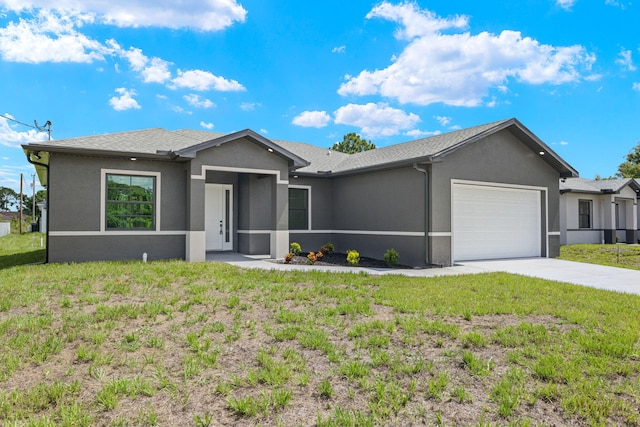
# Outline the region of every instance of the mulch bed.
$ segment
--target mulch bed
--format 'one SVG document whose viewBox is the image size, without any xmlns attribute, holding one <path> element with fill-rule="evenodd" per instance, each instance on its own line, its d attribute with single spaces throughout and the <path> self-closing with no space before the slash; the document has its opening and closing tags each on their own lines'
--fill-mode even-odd
<svg viewBox="0 0 640 427">
<path fill-rule="evenodd" d="M 376 268 L 391 268 L 382 260 L 365 257 L 360 257 L 360 260 L 358 264 L 354 266 L 347 262 L 347 255 L 343 253 L 331 253 L 323 256 L 321 260 L 317 261 L 314 265 L 325 266 L 338 266 L 353 267 Z M 290 263 L 290 264 L 301 265 L 308 265 L 309 263 L 307 258 L 308 252 L 301 252 L 300 255 L 294 256 Z M 411 269 L 412 267 L 400 265 L 392 268 L 401 269 Z M 284 260 L 279 260 L 278 263 L 284 263 Z"/>
</svg>

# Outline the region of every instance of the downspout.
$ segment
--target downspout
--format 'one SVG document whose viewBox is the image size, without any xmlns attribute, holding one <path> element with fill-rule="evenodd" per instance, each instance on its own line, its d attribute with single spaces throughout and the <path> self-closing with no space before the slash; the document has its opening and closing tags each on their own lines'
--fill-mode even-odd
<svg viewBox="0 0 640 427">
<path fill-rule="evenodd" d="M 31 158 L 32 152 L 28 150 L 27 161 L 35 166 L 37 165 L 42 166 L 46 169 L 47 179 L 47 198 L 46 202 L 47 206 L 47 221 L 46 234 L 45 259 L 45 263 L 49 263 L 49 218 L 50 210 L 49 212 L 50 207 L 49 202 L 49 165 L 47 164 L 34 161 Z"/>
<path fill-rule="evenodd" d="M 429 193 L 429 174 L 427 170 L 423 168 L 418 167 L 418 163 L 414 163 L 413 166 L 414 169 L 424 174 L 424 186 L 425 208 L 425 222 L 424 226 L 425 234 L 425 263 L 427 267 L 431 266 L 429 246 L 429 232 L 430 216 Z"/>
</svg>

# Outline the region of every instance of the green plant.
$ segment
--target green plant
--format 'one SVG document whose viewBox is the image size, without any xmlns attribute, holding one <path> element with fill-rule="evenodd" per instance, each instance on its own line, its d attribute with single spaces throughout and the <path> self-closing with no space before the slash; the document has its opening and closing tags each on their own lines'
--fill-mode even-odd
<svg viewBox="0 0 640 427">
<path fill-rule="evenodd" d="M 384 259 L 386 264 L 391 267 L 394 267 L 398 265 L 399 254 L 397 250 L 393 249 L 387 249 L 387 250 L 384 255 Z"/>
<path fill-rule="evenodd" d="M 354 250 L 348 250 L 347 253 L 347 258 L 346 258 L 348 263 L 354 266 L 358 264 L 360 260 L 360 256 L 358 251 Z"/>
<path fill-rule="evenodd" d="M 331 242 L 327 242 L 325 245 L 321 246 L 320 251 L 321 252 L 325 255 L 328 255 L 333 253 L 335 249 L 333 244 Z"/>
<path fill-rule="evenodd" d="M 332 397 L 334 392 L 332 387 L 331 384 L 328 379 L 324 379 L 326 380 L 321 381 L 319 385 L 319 392 L 320 396 L 324 398 L 329 399 Z"/>
<path fill-rule="evenodd" d="M 291 253 L 295 255 L 299 255 L 302 251 L 301 245 L 300 244 L 296 242 L 292 242 L 290 245 L 290 253 Z"/>
</svg>

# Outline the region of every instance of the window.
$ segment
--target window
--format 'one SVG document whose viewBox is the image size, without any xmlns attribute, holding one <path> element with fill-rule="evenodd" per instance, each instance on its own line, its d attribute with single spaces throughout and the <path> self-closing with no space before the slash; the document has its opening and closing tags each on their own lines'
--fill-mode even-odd
<svg viewBox="0 0 640 427">
<path fill-rule="evenodd" d="M 155 230 L 155 198 L 156 178 L 152 176 L 146 176 L 106 174 L 106 229 L 131 230 Z"/>
<path fill-rule="evenodd" d="M 592 228 L 591 221 L 591 213 L 592 201 L 588 200 L 579 200 L 579 213 L 578 211 L 579 228 Z"/>
<path fill-rule="evenodd" d="M 289 187 L 289 230 L 305 230 L 309 229 L 309 198 L 310 188 Z"/>
</svg>

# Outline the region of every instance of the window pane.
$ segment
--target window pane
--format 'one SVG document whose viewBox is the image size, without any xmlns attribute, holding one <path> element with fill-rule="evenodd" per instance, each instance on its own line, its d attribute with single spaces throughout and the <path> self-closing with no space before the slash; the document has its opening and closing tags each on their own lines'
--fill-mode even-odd
<svg viewBox="0 0 640 427">
<path fill-rule="evenodd" d="M 295 230 L 298 229 L 309 229 L 308 218 L 308 201 L 309 193 L 308 189 L 294 188 L 289 188 L 289 229 Z"/>
<path fill-rule="evenodd" d="M 308 217 L 306 210 L 289 210 L 289 228 L 293 230 L 300 229 L 308 229 L 307 221 Z"/>
<path fill-rule="evenodd" d="M 154 229 L 154 216 L 155 177 L 107 174 L 106 228 L 111 229 Z"/>
</svg>

